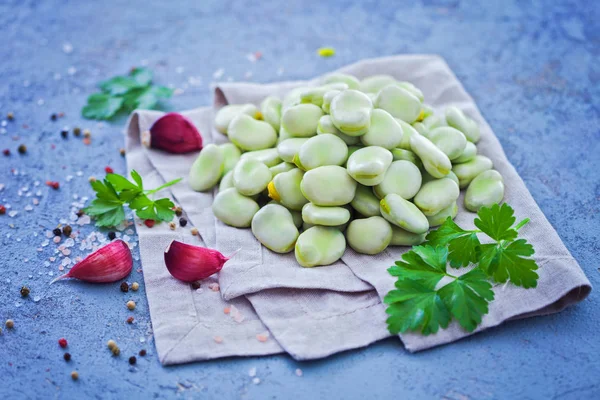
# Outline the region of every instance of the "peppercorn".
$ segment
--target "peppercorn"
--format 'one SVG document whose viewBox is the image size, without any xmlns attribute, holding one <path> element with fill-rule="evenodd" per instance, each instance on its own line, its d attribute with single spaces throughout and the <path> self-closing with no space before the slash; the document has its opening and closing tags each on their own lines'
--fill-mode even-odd
<svg viewBox="0 0 600 400">
<path fill-rule="evenodd" d="M 182 227 L 185 227 L 186 226 L 188 221 L 186 221 L 188 220 L 187 219 L 183 218 L 183 217 L 179 219 L 179 222 Z"/>
<path fill-rule="evenodd" d="M 128 317 L 126 321 L 128 324 L 132 324 L 134 321 L 134 317 L 130 316 L 131 317 Z"/>
<path fill-rule="evenodd" d="M 12 319 L 8 319 L 7 321 L 6 319 L 5 325 L 7 329 L 13 329 L 14 327 L 14 321 Z"/>
<path fill-rule="evenodd" d="M 77 127 L 76 126 L 73 130 L 73 132 L 74 136 L 79 137 L 81 133 L 81 128 Z"/>
<path fill-rule="evenodd" d="M 133 282 L 131 286 L 131 290 L 133 291 L 137 291 L 139 288 L 139 283 L 135 282 Z"/>
<path fill-rule="evenodd" d="M 23 286 L 20 291 L 21 296 L 23 297 L 27 297 L 30 293 L 30 289 L 28 287 L 24 286 Z"/>
<path fill-rule="evenodd" d="M 82 209 L 81 209 L 77 211 L 76 214 L 79 218 L 80 217 L 85 214 L 84 210 Z"/>
<path fill-rule="evenodd" d="M 27 152 L 27 148 L 24 144 L 20 144 L 18 148 L 18 152 L 21 154 L 25 154 Z"/>
<path fill-rule="evenodd" d="M 0 205 L 0 215 L 2 215 L 6 213 L 6 207 L 4 205 Z"/>
<path fill-rule="evenodd" d="M 63 357 L 65 361 L 69 362 L 71 359 L 71 354 L 67 352 L 67 353 L 64 354 Z"/>
<path fill-rule="evenodd" d="M 120 286 L 120 290 L 125 293 L 129 291 L 129 287 L 127 283 L 126 282 L 122 282 Z"/>
<path fill-rule="evenodd" d="M 110 240 L 114 240 L 116 237 L 116 235 L 114 231 L 110 231 L 108 234 L 109 241 Z"/>
<path fill-rule="evenodd" d="M 179 207 L 175 207 L 175 213 L 177 216 L 181 216 L 182 214 L 182 208 L 178 206 Z"/>
<path fill-rule="evenodd" d="M 52 231 L 55 236 L 61 236 L 62 232 L 60 228 L 56 228 Z"/>
<path fill-rule="evenodd" d="M 197 233 L 199 233 L 197 227 L 196 229 L 195 227 L 191 229 L 190 232 L 191 234 L 195 236 L 199 234 Z"/>
<path fill-rule="evenodd" d="M 7 119 L 11 121 L 14 120 L 14 113 L 12 112 L 8 112 L 7 115 Z"/>
<path fill-rule="evenodd" d="M 155 221 L 150 219 L 146 219 L 148 220 L 144 220 L 144 224 L 149 228 L 151 228 L 155 225 Z"/>
<path fill-rule="evenodd" d="M 64 338 L 60 338 L 58 341 L 59 346 L 62 348 L 66 348 L 68 344 L 67 340 Z"/>
<path fill-rule="evenodd" d="M 64 236 L 69 237 L 71 235 L 72 231 L 72 227 L 70 225 L 66 225 L 62 228 L 62 232 Z"/>
<path fill-rule="evenodd" d="M 63 129 L 63 131 L 62 129 L 60 133 L 63 139 L 64 138 L 66 139 L 68 136 L 68 131 L 67 129 Z"/>
<path fill-rule="evenodd" d="M 132 365 L 136 364 L 136 362 L 137 360 L 135 356 L 131 356 L 129 359 L 129 364 Z"/>
<path fill-rule="evenodd" d="M 121 148 L 120 151 L 120 155 L 124 157 L 126 154 L 126 150 L 123 148 Z"/>
<path fill-rule="evenodd" d="M 200 288 L 201 286 L 202 285 L 198 282 L 192 282 L 191 287 L 192 285 L 192 289 L 196 290 Z"/>
<path fill-rule="evenodd" d="M 89 129 L 85 129 L 83 132 L 84 138 L 90 138 L 91 136 L 91 131 Z"/>
<path fill-rule="evenodd" d="M 105 168 L 105 172 L 108 174 L 112 174 L 114 171 L 110 166 L 106 166 Z"/>
<path fill-rule="evenodd" d="M 119 347 L 115 345 L 116 346 L 112 348 L 111 351 L 113 355 L 114 356 L 118 356 L 120 355 L 120 351 Z"/>
<path fill-rule="evenodd" d="M 169 226 L 171 230 L 175 230 L 176 228 L 176 224 L 173 222 L 169 222 Z"/>
<path fill-rule="evenodd" d="M 134 310 L 136 306 L 136 303 L 133 301 L 131 300 L 127 302 L 126 305 L 129 310 Z"/>
<path fill-rule="evenodd" d="M 113 340 L 109 340 L 107 343 L 107 347 L 111 350 L 116 347 L 117 347 L 117 345 L 115 341 Z"/>
<path fill-rule="evenodd" d="M 77 380 L 79 379 L 79 375 L 77 371 L 73 371 L 72 373 L 71 371 L 71 377 L 73 380 Z"/>
<path fill-rule="evenodd" d="M 11 153 L 9 149 L 5 149 L 4 148 L 3 153 L 5 156 L 10 156 Z"/>
<path fill-rule="evenodd" d="M 50 118 L 52 121 L 56 121 L 58 117 L 57 114 L 53 113 L 54 114 L 51 114 Z"/>
<path fill-rule="evenodd" d="M 140 350 L 139 355 L 140 356 L 144 357 L 144 355 L 145 357 L 147 353 L 145 349 L 141 349 L 143 350 Z"/>
</svg>

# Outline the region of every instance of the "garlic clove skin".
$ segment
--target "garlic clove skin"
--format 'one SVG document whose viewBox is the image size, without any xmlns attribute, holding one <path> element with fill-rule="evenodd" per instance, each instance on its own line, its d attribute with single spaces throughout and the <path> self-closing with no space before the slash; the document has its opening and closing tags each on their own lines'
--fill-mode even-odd
<svg viewBox="0 0 600 400">
<path fill-rule="evenodd" d="M 189 119 L 178 113 L 173 112 L 164 115 L 155 122 L 150 129 L 148 139 L 143 141 L 153 149 L 158 149 L 177 154 L 192 152 L 201 150 L 203 146 L 203 142 L 201 134 Z"/>
<path fill-rule="evenodd" d="M 133 262 L 132 256 L 128 244 L 121 240 L 115 240 L 107 245 L 98 249 L 79 262 L 66 274 L 58 277 L 51 282 L 51 284 L 59 280 L 70 278 L 75 278 L 86 282 L 97 283 L 108 283 L 121 280 L 128 276 L 132 270 Z"/>
<path fill-rule="evenodd" d="M 166 266 L 171 275 L 177 279 L 184 282 L 193 282 L 204 279 L 220 271 L 225 263 L 232 257 L 226 257 L 216 250 L 206 248 L 187 244 L 173 240 L 165 250 L 164 254 L 164 258 Z"/>
</svg>

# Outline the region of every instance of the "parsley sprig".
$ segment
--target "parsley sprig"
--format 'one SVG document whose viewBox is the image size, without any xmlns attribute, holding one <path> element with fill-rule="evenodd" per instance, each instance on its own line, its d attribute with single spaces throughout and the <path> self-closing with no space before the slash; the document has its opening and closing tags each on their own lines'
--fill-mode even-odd
<svg viewBox="0 0 600 400">
<path fill-rule="evenodd" d="M 99 119 L 97 120 L 109 119 L 121 110 L 131 111 L 137 108 L 146 109 L 153 109 L 162 98 L 170 98 L 173 92 L 172 89 L 165 87 L 152 85 L 152 72 L 146 68 L 135 68 L 126 76 L 117 76 L 102 82 L 98 85 L 102 92 L 93 94 L 88 97 L 87 105 L 83 107 L 82 112 L 83 117 L 90 119 Z"/>
<path fill-rule="evenodd" d="M 388 270 L 391 275 L 397 277 L 394 290 L 390 291 L 384 299 L 389 317 L 387 321 L 389 331 L 394 334 L 409 331 L 419 331 L 425 335 L 435 333 L 441 328 L 446 328 L 454 317 L 466 331 L 472 332 L 481 323 L 482 317 L 489 312 L 488 304 L 495 299 L 491 282 L 503 283 L 507 281 L 525 288 L 537 287 L 537 264 L 531 257 L 534 253 L 533 247 L 524 239 L 518 239 L 518 230 L 530 221 L 528 217 L 515 225 L 514 210 L 507 204 L 481 208 L 474 223 L 478 230 L 464 230 L 449 218 L 437 229 L 430 232 L 424 245 L 415 246 Z M 460 276 L 449 273 L 447 269 L 448 264 L 455 269 L 474 265 L 470 271 Z M 484 234 L 492 239 L 493 243 L 481 243 L 478 234 Z"/>
<path fill-rule="evenodd" d="M 84 211 L 95 218 L 97 226 L 104 227 L 116 226 L 125 219 L 124 205 L 128 205 L 130 209 L 134 210 L 140 219 L 160 221 L 171 221 L 175 213 L 173 209 L 174 203 L 168 198 L 153 200 L 149 197 L 163 189 L 179 182 L 181 178 L 166 183 L 157 188 L 150 190 L 144 189 L 141 177 L 134 169 L 131 173 L 133 182 L 118 174 L 107 174 L 103 181 L 96 180 L 90 184 L 96 193 L 96 197 Z"/>
</svg>

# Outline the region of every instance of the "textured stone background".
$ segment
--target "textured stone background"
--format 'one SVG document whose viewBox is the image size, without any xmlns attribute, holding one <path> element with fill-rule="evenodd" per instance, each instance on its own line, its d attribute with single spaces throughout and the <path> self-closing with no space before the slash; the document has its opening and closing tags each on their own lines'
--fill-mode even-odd
<svg viewBox="0 0 600 400">
<path fill-rule="evenodd" d="M 122 144 L 123 117 L 102 126 L 79 118 L 79 111 L 98 80 L 125 73 L 130 67 L 147 63 L 159 82 L 185 90 L 167 103 L 172 110 L 210 104 L 212 74 L 223 67 L 223 80 L 268 82 L 283 79 L 308 78 L 362 58 L 403 53 L 436 53 L 442 55 L 471 93 L 533 195 L 591 281 L 598 287 L 600 241 L 600 63 L 600 6 L 594 1 L 477 1 L 437 0 L 376 2 L 324 1 L 310 6 L 307 1 L 228 2 L 224 1 L 59 1 L 3 0 L 0 5 L 0 122 L 8 111 L 14 111 L 18 119 L 0 128 L 0 148 L 12 148 L 12 157 L 0 156 L 0 204 L 10 204 L 17 216 L 0 215 L 0 321 L 13 317 L 18 327 L 0 337 L 0 375 L 3 381 L 2 398 L 164 398 L 408 398 L 600 398 L 599 292 L 595 291 L 583 303 L 557 315 L 513 322 L 448 346 L 410 356 L 395 339 L 316 362 L 296 363 L 288 357 L 236 358 L 169 368 L 161 367 L 155 355 L 145 292 L 121 294 L 117 284 L 94 286 L 76 283 L 46 284 L 58 272 L 56 262 L 46 268 L 43 263 L 53 254 L 54 244 L 37 251 L 45 231 L 69 216 L 73 195 L 91 196 L 87 176 L 101 176 L 107 164 L 122 174 L 126 166 L 118 151 Z M 92 129 L 94 143 L 87 147 L 73 137 L 63 141 L 58 132 L 65 125 Z M 110 337 L 120 342 L 122 357 L 111 358 L 104 344 Z M 67 366 L 56 341 L 66 336 L 73 359 Z M 325 45 L 336 47 L 337 55 L 329 60 L 317 57 L 314 50 Z M 127 357 L 145 347 L 150 354 L 131 369 Z M 25 283 L 33 290 L 29 299 L 21 299 L 18 288 Z M 42 183 L 49 179 L 61 181 L 61 189 L 55 192 Z M 39 189 L 40 204 L 31 211 L 24 210 Z M 138 308 L 130 314 L 124 306 L 129 297 L 137 300 Z M 261 384 L 254 385 L 247 372 L 255 366 Z M 260 50 L 264 58 L 253 64 L 246 55 Z M 30 151 L 23 157 L 15 152 L 19 143 L 26 143 Z M 63 111 L 67 117 L 51 122 L 50 113 Z M 75 368 L 81 375 L 79 382 L 72 382 L 68 374 Z M 132 313 L 137 320 L 132 327 L 123 321 Z M 141 273 L 134 271 L 130 280 L 143 281 Z M 83 235 L 94 231 L 91 225 L 80 228 Z M 304 370 L 304 377 L 295 376 L 296 367 Z M 68 42 L 74 49 L 69 53 L 62 48 Z"/>
</svg>

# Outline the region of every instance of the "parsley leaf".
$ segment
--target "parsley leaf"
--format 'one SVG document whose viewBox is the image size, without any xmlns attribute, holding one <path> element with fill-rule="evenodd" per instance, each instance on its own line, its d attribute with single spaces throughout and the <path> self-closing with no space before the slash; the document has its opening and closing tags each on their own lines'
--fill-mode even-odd
<svg viewBox="0 0 600 400">
<path fill-rule="evenodd" d="M 534 254 L 534 248 L 524 239 L 519 239 L 504 246 L 500 244 L 488 244 L 482 245 L 482 253 L 479 265 L 487 275 L 492 276 L 496 282 L 502 283 L 508 280 L 515 285 L 527 288 L 532 288 L 537 286 L 538 275 L 535 271 L 538 267 L 535 261 L 530 258 L 525 258 Z"/>
<path fill-rule="evenodd" d="M 121 76 L 116 76 L 106 81 L 100 82 L 99 86 L 102 90 L 104 92 L 113 96 L 122 95 L 126 93 L 131 89 L 136 88 L 141 86 L 133 78 Z"/>
<path fill-rule="evenodd" d="M 111 95 L 104 93 L 97 93 L 88 97 L 88 104 L 82 108 L 82 116 L 89 119 L 99 119 L 97 120 L 108 119 L 111 117 L 120 109 L 124 102 L 123 98 L 117 97 L 112 97 Z"/>
<path fill-rule="evenodd" d="M 397 276 L 399 280 L 407 279 L 418 280 L 425 287 L 433 289 L 446 274 L 446 267 L 447 249 L 443 247 L 421 246 L 416 246 L 410 251 L 402 255 L 402 261 L 397 261 L 395 266 L 389 267 L 388 272 L 393 276 Z"/>
<path fill-rule="evenodd" d="M 150 85 L 153 77 L 153 72 L 146 68 L 134 68 L 130 73 L 131 78 L 139 85 L 137 86 L 144 87 Z"/>
<path fill-rule="evenodd" d="M 430 232 L 427 236 L 428 244 L 435 246 L 448 246 L 448 258 L 452 267 L 456 268 L 468 266 L 471 263 L 475 263 L 479 257 L 479 249 L 480 243 L 475 231 L 464 230 L 454 223 L 450 217 L 437 229 Z"/>
<path fill-rule="evenodd" d="M 491 289 L 492 285 L 487 281 L 487 277 L 483 272 L 478 269 L 474 269 L 469 272 L 459 277 L 439 290 L 439 294 L 453 316 L 465 330 L 472 332 L 481 322 L 482 316 L 488 313 L 488 302 L 494 300 L 494 293 Z"/>
<path fill-rule="evenodd" d="M 446 329 L 451 319 L 451 315 L 446 306 L 437 292 L 418 281 L 408 280 L 398 280 L 395 285 L 397 289 L 389 292 L 384 298 L 384 302 L 389 305 L 386 311 L 390 316 L 387 320 L 388 328 L 391 333 L 395 334 L 409 330 L 418 330 L 425 335 L 437 332 L 440 326 Z"/>
<path fill-rule="evenodd" d="M 508 204 L 505 203 L 501 206 L 495 204 L 491 207 L 484 207 L 479 210 L 478 217 L 474 220 L 474 224 L 483 232 L 496 241 L 507 240 L 513 240 L 517 237 L 518 233 L 515 229 L 511 228 L 515 222 L 514 211 Z"/>
<path fill-rule="evenodd" d="M 132 109 L 140 108 L 141 109 L 153 109 L 161 98 L 169 98 L 172 94 L 172 90 L 168 88 L 159 86 L 148 87 L 135 89 L 125 94 L 124 99 L 124 103 L 127 108 Z"/>
</svg>

